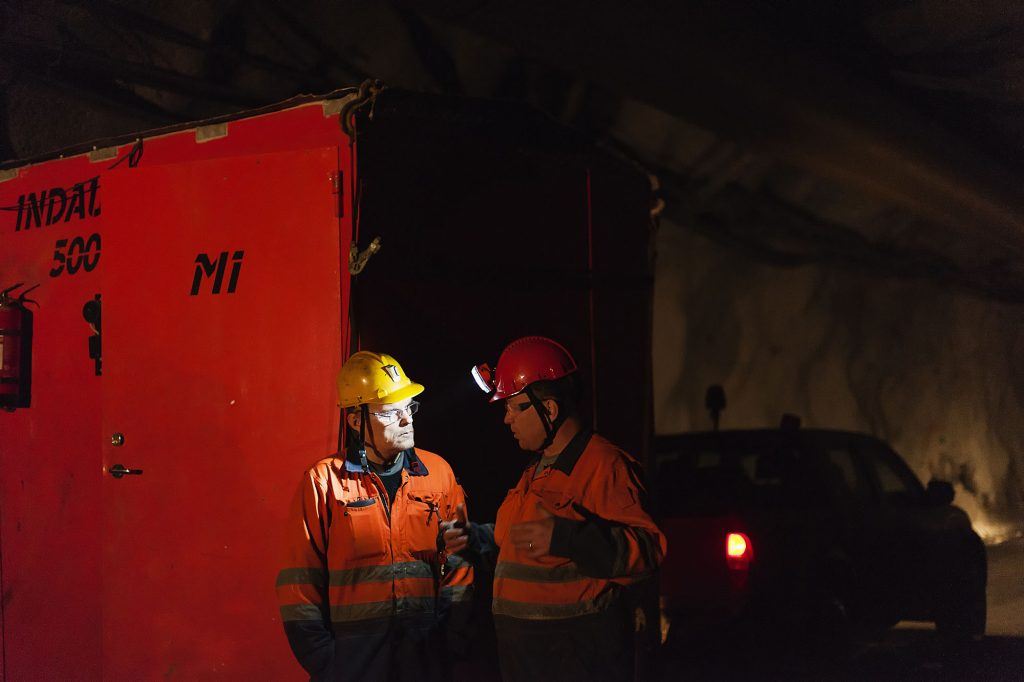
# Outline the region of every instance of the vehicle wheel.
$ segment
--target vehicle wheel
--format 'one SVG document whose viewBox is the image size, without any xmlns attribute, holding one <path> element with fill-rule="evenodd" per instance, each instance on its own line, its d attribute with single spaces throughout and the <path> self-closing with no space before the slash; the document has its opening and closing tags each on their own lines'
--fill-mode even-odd
<svg viewBox="0 0 1024 682">
<path fill-rule="evenodd" d="M 941 601 L 936 614 L 936 628 L 939 633 L 947 637 L 958 640 L 965 640 L 984 636 L 987 616 L 986 591 L 987 575 L 987 562 L 984 555 L 984 548 L 980 547 L 981 555 L 973 560 L 965 562 L 961 571 L 954 575 L 945 595 L 938 595 Z"/>
<path fill-rule="evenodd" d="M 849 657 L 853 651 L 854 631 L 846 598 L 837 592 L 827 596 L 823 595 L 809 623 L 811 630 L 808 634 L 808 641 L 812 648 L 812 655 L 835 661 L 842 661 Z"/>
<path fill-rule="evenodd" d="M 836 660 L 845 659 L 852 652 L 854 631 L 850 597 L 853 593 L 851 572 L 843 565 L 834 565 L 819 574 L 820 579 L 816 588 L 812 593 L 807 615 L 807 640 L 811 647 L 814 655 Z"/>
</svg>

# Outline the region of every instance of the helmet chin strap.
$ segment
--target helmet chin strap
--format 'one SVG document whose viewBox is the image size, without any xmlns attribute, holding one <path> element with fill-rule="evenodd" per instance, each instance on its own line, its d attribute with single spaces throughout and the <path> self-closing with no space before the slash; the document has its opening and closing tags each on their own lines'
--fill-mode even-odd
<svg viewBox="0 0 1024 682">
<path fill-rule="evenodd" d="M 524 392 L 537 412 L 545 431 L 546 435 L 545 439 L 539 447 L 534 450 L 537 452 L 542 452 L 551 445 L 557 432 L 565 420 L 565 416 L 560 409 L 559 414 L 554 421 L 551 420 L 548 413 L 539 397 L 533 391 L 529 385 L 524 390 Z"/>
<path fill-rule="evenodd" d="M 366 451 L 366 439 L 365 441 L 366 426 L 369 416 L 368 404 L 364 403 L 361 406 L 361 414 L 358 450 L 360 458 L 360 463 L 364 473 L 369 475 L 370 471 Z"/>
</svg>

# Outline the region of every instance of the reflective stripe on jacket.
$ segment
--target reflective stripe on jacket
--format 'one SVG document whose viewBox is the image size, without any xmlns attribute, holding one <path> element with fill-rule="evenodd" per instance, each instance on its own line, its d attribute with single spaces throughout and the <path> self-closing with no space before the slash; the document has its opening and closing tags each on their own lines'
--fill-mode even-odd
<svg viewBox="0 0 1024 682">
<path fill-rule="evenodd" d="M 455 506 L 464 502 L 464 495 L 447 463 L 435 454 L 417 449 L 406 450 L 401 482 L 392 505 L 377 474 L 364 472 L 357 462 L 335 456 L 323 459 L 306 472 L 292 505 L 287 531 L 285 562 L 277 577 L 277 593 L 281 618 L 296 658 L 311 675 L 322 675 L 343 657 L 347 677 L 360 680 L 360 670 L 369 675 L 387 662 L 367 660 L 367 656 L 388 657 L 384 645 L 389 620 L 405 628 L 424 632 L 437 629 L 453 605 L 469 605 L 473 575 L 472 567 L 458 557 L 448 557 L 438 551 L 439 522 L 455 517 Z M 422 654 L 444 659 L 445 652 L 432 645 Z"/>
<path fill-rule="evenodd" d="M 584 431 L 578 434 L 549 468 L 534 479 L 535 463 L 528 467 L 516 487 L 510 490 L 497 515 L 494 534 L 499 549 L 494 584 L 493 614 L 499 616 L 530 620 L 566 619 L 607 611 L 620 596 L 623 587 L 649 576 L 659 566 L 668 544 L 645 508 L 645 493 L 638 463 L 628 454 L 599 435 Z M 511 525 L 543 518 L 539 503 L 556 517 L 550 555 L 534 559 L 525 556 L 507 539 Z"/>
</svg>

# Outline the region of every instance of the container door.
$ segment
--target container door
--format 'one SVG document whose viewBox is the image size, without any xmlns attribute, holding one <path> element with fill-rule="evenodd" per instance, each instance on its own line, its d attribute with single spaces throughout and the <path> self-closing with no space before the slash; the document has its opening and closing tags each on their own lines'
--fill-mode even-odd
<svg viewBox="0 0 1024 682">
<path fill-rule="evenodd" d="M 339 266 L 349 232 L 338 209 L 338 149 L 334 147 L 134 169 L 110 180 L 105 209 L 114 225 L 105 238 L 103 445 L 104 484 L 103 625 L 104 678 L 114 680 L 291 679 L 303 676 L 289 651 L 278 616 L 274 588 L 287 505 L 305 467 L 336 450 L 338 422 L 334 378 L 340 365 L 344 274 Z"/>
<path fill-rule="evenodd" d="M 28 306 L 32 314 L 31 405 L 0 413 L 0 645 L 0 680 L 94 680 L 100 677 L 100 446 L 100 368 L 89 356 L 90 329 L 83 316 L 83 306 L 100 292 L 102 270 L 100 196 L 91 180 L 100 172 L 84 161 L 72 167 L 44 164 L 20 170 L 20 177 L 0 183 L 0 290 L 21 282 L 24 288 L 39 285 L 28 296 L 39 304 Z"/>
</svg>

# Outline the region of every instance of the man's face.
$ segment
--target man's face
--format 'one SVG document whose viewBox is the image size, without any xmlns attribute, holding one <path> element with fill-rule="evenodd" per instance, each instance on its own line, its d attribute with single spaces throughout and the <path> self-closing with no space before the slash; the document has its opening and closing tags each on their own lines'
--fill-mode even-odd
<svg viewBox="0 0 1024 682">
<path fill-rule="evenodd" d="M 369 415 L 366 438 L 368 445 L 372 445 L 386 460 L 390 461 L 400 452 L 414 446 L 414 436 L 413 417 L 410 411 L 410 405 L 414 402 L 411 398 L 395 403 L 372 403 L 368 405 Z M 353 426 L 357 432 L 359 426 L 357 417 Z"/>
<path fill-rule="evenodd" d="M 509 426 L 512 433 L 521 449 L 531 451 L 537 451 L 543 443 L 546 437 L 544 426 L 536 409 L 526 395 L 520 394 L 505 399 L 505 410 L 504 423 Z M 547 400 L 541 403 L 546 404 Z"/>
</svg>

